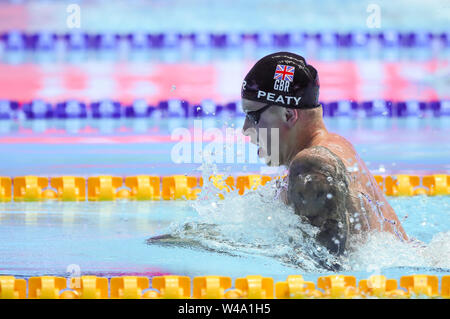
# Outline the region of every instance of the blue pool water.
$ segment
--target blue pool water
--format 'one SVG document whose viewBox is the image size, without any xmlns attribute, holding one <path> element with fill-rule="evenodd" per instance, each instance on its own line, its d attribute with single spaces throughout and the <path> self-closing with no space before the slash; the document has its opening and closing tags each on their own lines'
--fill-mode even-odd
<svg viewBox="0 0 450 319">
<path fill-rule="evenodd" d="M 195 244 L 168 245 L 146 244 L 146 238 L 168 232 L 173 233 L 187 222 L 194 224 L 203 218 L 206 207 L 199 209 L 194 202 L 181 201 L 161 202 L 93 202 L 76 203 L 58 202 L 26 203 L 5 203 L 0 205 L 0 274 L 27 277 L 35 275 L 59 275 L 68 277 L 77 274 L 93 274 L 107 277 L 128 274 L 151 276 L 161 274 L 173 274 L 193 276 L 220 274 L 235 278 L 252 274 L 270 276 L 277 280 L 284 280 L 288 274 L 301 274 L 309 280 L 316 280 L 318 276 L 331 272 L 311 265 L 308 260 L 297 253 L 298 260 L 292 259 L 293 252 L 287 243 L 278 237 L 287 220 L 278 219 L 270 206 L 266 210 L 252 211 L 253 204 L 239 212 L 215 220 L 220 233 L 209 237 L 198 232 Z M 428 273 L 440 276 L 450 274 L 450 202 L 448 197 L 433 197 L 420 196 L 411 198 L 392 198 L 388 199 L 402 221 L 407 234 L 426 243 L 427 247 L 423 249 L 415 248 L 409 245 L 398 243 L 388 236 L 375 236 L 353 253 L 344 264 L 344 269 L 340 273 L 355 275 L 359 280 L 377 272 L 393 278 L 416 273 Z M 266 216 L 271 215 L 276 226 L 270 224 Z M 226 199 L 223 204 L 231 206 L 231 202 Z M 219 212 L 224 214 L 227 209 L 219 208 Z M 241 241 L 242 235 L 250 240 Z"/>
<path fill-rule="evenodd" d="M 395 1 L 379 0 L 375 2 L 347 0 L 343 1 L 325 0 L 319 2 L 311 0 L 298 1 L 294 0 L 233 0 L 232 3 L 219 0 L 194 0 L 186 2 L 182 0 L 152 1 L 151 6 L 145 1 L 124 1 L 120 0 L 106 3 L 100 0 L 86 0 L 80 3 L 82 15 L 82 30 L 93 32 L 128 32 L 136 30 L 154 32 L 199 32 L 203 31 L 226 32 L 238 32 L 244 30 L 249 32 L 276 31 L 282 32 L 302 30 L 313 31 L 337 30 L 342 31 L 367 30 L 366 19 L 372 11 L 367 9 L 370 4 L 380 6 L 382 21 L 379 27 L 382 31 L 395 29 L 410 31 L 433 30 L 444 31 L 448 30 L 448 17 L 450 10 L 447 0 L 416 1 L 400 0 Z M 66 18 L 65 14 L 68 2 L 62 1 L 53 1 L 50 6 L 48 1 L 15 2 L 26 7 L 26 12 L 30 17 L 26 28 L 31 30 L 67 31 Z M 11 20 L 5 19 L 0 26 L 11 28 Z"/>
<path fill-rule="evenodd" d="M 87 120 L 63 121 L 59 120 L 39 121 L 5 121 L 1 122 L 0 140 L 14 139 L 15 143 L 1 143 L 1 149 L 7 156 L 0 156 L 0 176 L 40 175 L 45 176 L 72 175 L 87 176 L 99 174 L 126 176 L 139 174 L 158 175 L 181 174 L 198 175 L 200 163 L 183 163 L 179 165 L 174 164 L 171 158 L 171 151 L 178 142 L 175 138 L 171 141 L 171 134 L 177 128 L 193 128 L 194 119 L 178 119 Z M 450 175 L 450 148 L 445 146 L 450 144 L 450 117 L 399 118 L 379 117 L 368 118 L 326 117 L 325 122 L 329 131 L 342 135 L 352 143 L 373 174 L 383 175 L 402 174 L 412 174 L 421 175 L 438 173 Z M 256 153 L 256 149 L 246 145 L 247 159 L 244 163 L 233 162 L 218 164 L 220 170 L 232 174 L 265 173 L 263 163 L 251 163 L 248 159 L 251 152 Z M 210 128 L 242 128 L 243 116 L 231 119 L 211 118 L 203 119 L 203 132 Z M 164 141 L 151 141 L 147 139 L 164 137 Z M 79 132 L 87 127 L 91 128 L 91 132 Z M 203 148 L 210 142 L 204 141 Z M 72 138 L 79 139 L 73 142 Z"/>
<path fill-rule="evenodd" d="M 285 280 L 288 275 L 301 274 L 307 280 L 315 282 L 319 276 L 330 274 L 330 270 L 318 264 L 314 256 L 325 256 L 309 238 L 315 229 L 301 223 L 292 211 L 274 200 L 270 184 L 246 195 L 226 194 L 224 201 L 211 199 L 206 187 L 197 201 L 152 201 L 0 203 L 0 274 L 26 278 L 31 276 L 54 275 L 66 277 L 91 274 L 101 276 L 178 274 L 190 276 L 221 275 L 236 278 L 254 274 L 273 277 L 276 281 Z M 373 29 L 367 25 L 369 1 L 236 0 L 232 2 L 203 0 L 187 1 L 176 0 L 144 2 L 122 1 L 108 2 L 91 0 L 80 2 L 83 20 L 82 33 L 190 33 L 239 33 L 304 32 L 331 35 L 335 32 L 369 33 L 386 32 L 448 33 L 449 2 L 444 0 L 415 1 L 403 0 L 378 0 L 375 4 L 381 11 L 381 27 Z M 95 175 L 129 176 L 141 174 L 162 176 L 180 174 L 208 176 L 208 172 L 199 170 L 200 163 L 174 163 L 170 154 L 177 142 L 170 137 L 176 128 L 193 128 L 193 119 L 177 118 L 121 119 L 113 120 L 0 120 L 0 176 L 38 175 L 48 177 L 71 175 L 87 177 Z M 11 81 L 10 70 L 20 70 L 25 76 L 16 81 L 21 102 L 44 96 L 83 99 L 84 93 L 91 101 L 111 97 L 143 74 L 152 78 L 151 69 L 175 64 L 210 65 L 221 72 L 203 99 L 216 91 L 239 94 L 241 63 L 252 61 L 281 48 L 240 46 L 226 49 L 172 47 L 142 52 L 117 50 L 70 52 L 50 51 L 34 52 L 6 51 L 0 46 L 0 58 L 5 86 Z M 432 45 L 413 47 L 342 47 L 306 45 L 301 48 L 287 48 L 325 65 L 322 92 L 350 88 L 360 95 L 370 94 L 370 99 L 426 99 L 427 88 L 436 93 L 435 99 L 448 100 L 450 48 Z M 450 274 L 450 196 L 416 196 L 401 198 L 389 197 L 388 201 L 397 213 L 407 234 L 424 244 L 420 246 L 398 242 L 388 234 L 372 233 L 366 242 L 355 245 L 346 257 L 339 261 L 341 268 L 338 273 L 355 275 L 358 281 L 378 273 L 397 280 L 402 276 L 420 273 L 441 276 Z M 402 118 L 343 116 L 324 118 L 328 129 L 349 139 L 373 175 L 417 174 L 450 174 L 450 116 L 435 117 L 432 113 Z M 9 5 L 0 3 L 0 31 L 9 31 L 13 27 L 32 33 L 46 30 L 67 34 L 66 2 L 28 1 L 5 13 Z M 276 174 L 261 163 L 234 163 L 218 164 L 215 172 L 234 175 L 251 174 Z M 211 116 L 203 118 L 204 128 L 242 128 L 243 117 L 217 118 Z M 164 77 L 144 80 L 128 91 L 130 98 L 139 98 L 153 90 L 152 85 L 166 79 L 169 69 Z M 332 67 L 340 64 L 350 62 L 358 76 L 344 82 Z M 168 233 L 179 239 L 176 243 L 146 242 L 150 237 Z M 86 75 L 86 85 L 61 79 L 73 71 Z M 194 87 L 178 85 L 177 90 L 184 91 L 183 99 L 189 100 Z M 167 80 L 167 92 L 160 99 L 169 99 L 174 83 Z M 399 86 L 390 88 L 392 78 L 398 78 Z M 28 82 L 31 94 L 22 88 Z M 198 74 L 188 71 L 199 78 L 209 72 Z"/>
<path fill-rule="evenodd" d="M 0 274 L 24 277 L 49 274 L 67 276 L 79 274 L 93 274 L 107 276 L 138 274 L 150 276 L 167 273 L 194 276 L 216 274 L 238 277 L 253 274 L 270 276 L 277 280 L 284 280 L 287 275 L 300 273 L 310 280 L 331 272 L 317 264 L 311 254 L 316 247 L 302 238 L 294 225 L 300 226 L 308 233 L 308 226 L 299 225 L 293 212 L 273 201 L 270 187 L 242 196 L 227 194 L 224 201 L 210 201 L 204 195 L 200 201 L 132 202 L 128 201 L 71 203 L 67 202 L 0 203 Z M 0 157 L 1 176 L 16 176 L 28 174 L 54 176 L 71 174 L 85 177 L 100 174 L 127 176 L 135 174 L 163 175 L 178 174 L 201 175 L 209 172 L 199 170 L 200 164 L 173 164 L 169 153 L 177 141 L 157 143 L 145 141 L 131 142 L 138 137 L 168 138 L 175 127 L 191 127 L 193 122 L 187 119 L 137 120 L 122 121 L 82 121 L 77 124 L 79 128 L 90 126 L 94 128 L 90 133 L 71 132 L 67 122 L 49 121 L 40 123 L 45 129 L 37 130 L 39 122 L 30 121 L 11 123 L 9 129 L 2 132 L 1 137 L 23 139 L 22 143 L 3 143 L 2 150 L 9 155 Z M 395 278 L 412 273 L 428 273 L 440 276 L 450 273 L 450 200 L 449 196 L 437 197 L 416 196 L 404 198 L 387 198 L 403 223 L 407 234 L 427 244 L 426 248 L 419 248 L 397 242 L 387 235 L 373 235 L 367 243 L 357 246 L 343 263 L 340 273 L 353 274 L 359 279 L 378 273 Z M 325 119 L 328 129 L 342 135 L 351 141 L 373 174 L 390 175 L 401 173 L 419 175 L 450 172 L 450 150 L 442 146 L 450 144 L 449 118 L 359 118 L 338 117 Z M 264 173 L 264 164 L 231 163 L 217 165 L 217 172 L 233 174 Z M 173 244 L 146 244 L 148 237 L 167 233 L 183 238 L 181 242 Z M 243 118 L 236 118 L 228 123 L 229 127 L 241 127 Z M 218 119 L 209 123 L 211 127 L 222 127 L 224 120 Z M 69 138 L 84 138 L 83 142 L 71 143 Z M 187 224 L 195 230 L 184 230 Z M 215 224 L 203 229 L 204 224 Z M 28 141 L 29 137 L 41 139 Z"/>
</svg>

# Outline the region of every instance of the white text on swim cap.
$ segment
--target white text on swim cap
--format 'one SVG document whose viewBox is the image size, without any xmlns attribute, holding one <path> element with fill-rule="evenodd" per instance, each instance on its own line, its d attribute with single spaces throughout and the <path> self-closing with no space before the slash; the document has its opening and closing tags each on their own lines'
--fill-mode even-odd
<svg viewBox="0 0 450 319">
<path fill-rule="evenodd" d="M 264 91 L 258 90 L 257 97 L 258 99 L 261 98 L 265 97 L 267 101 L 269 101 L 286 105 L 291 105 L 291 101 L 293 102 L 292 104 L 299 105 L 299 103 L 301 99 L 301 97 L 278 95 L 274 93 L 268 93 Z"/>
<path fill-rule="evenodd" d="M 275 80 L 274 83 L 274 90 L 280 90 L 278 91 L 288 92 L 289 90 L 289 86 L 290 82 L 289 81 L 279 80 Z"/>
</svg>

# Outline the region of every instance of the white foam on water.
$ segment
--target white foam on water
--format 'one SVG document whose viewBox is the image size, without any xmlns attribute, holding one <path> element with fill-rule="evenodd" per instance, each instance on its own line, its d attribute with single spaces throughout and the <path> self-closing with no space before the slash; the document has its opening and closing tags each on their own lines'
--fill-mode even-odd
<svg viewBox="0 0 450 319">
<path fill-rule="evenodd" d="M 385 232 L 372 232 L 365 241 L 354 244 L 342 264 L 345 270 L 360 271 L 397 267 L 441 268 L 446 269 L 450 269 L 450 232 L 436 233 L 430 243 L 426 244 L 417 241 L 409 242 L 403 242 L 397 239 L 393 234 Z"/>
<path fill-rule="evenodd" d="M 245 194 L 239 195 L 237 190 L 233 191 L 218 190 L 208 178 L 218 172 L 213 165 L 203 164 L 201 168 L 204 184 L 197 200 L 191 201 L 190 206 L 197 212 L 197 217 L 174 221 L 169 228 L 171 234 L 189 241 L 195 241 L 205 248 L 215 251 L 235 255 L 256 254 L 276 258 L 285 263 L 296 266 L 303 271 L 314 272 L 321 272 L 329 270 L 337 270 L 336 265 L 340 265 L 339 270 L 350 271 L 363 271 L 393 267 L 426 267 L 450 269 L 450 232 L 442 232 L 435 234 L 432 240 L 427 244 L 419 242 L 402 242 L 393 234 L 373 231 L 363 240 L 353 240 L 346 255 L 338 258 L 328 253 L 326 249 L 315 241 L 314 237 L 318 229 L 303 221 L 294 211 L 292 207 L 287 206 L 276 198 L 277 188 L 275 179 L 254 190 L 246 190 Z M 220 199 L 218 194 L 223 194 L 224 199 Z"/>
<path fill-rule="evenodd" d="M 331 267 L 339 261 L 326 250 L 326 249 L 315 241 L 314 237 L 318 229 L 307 223 L 302 222 L 299 216 L 295 214 L 292 208 L 284 204 L 276 198 L 277 188 L 273 180 L 254 190 L 246 190 L 245 194 L 239 195 L 237 190 L 232 191 L 218 190 L 208 178 L 216 172 L 214 167 L 203 164 L 201 168 L 203 175 L 204 184 L 197 200 L 189 203 L 198 215 L 194 218 L 189 218 L 173 222 L 169 228 L 171 234 L 186 240 L 193 240 L 205 247 L 217 251 L 233 254 L 255 254 L 268 256 L 280 259 L 283 262 L 296 265 L 306 271 L 322 271 Z M 218 194 L 223 194 L 224 199 L 220 199 Z"/>
</svg>

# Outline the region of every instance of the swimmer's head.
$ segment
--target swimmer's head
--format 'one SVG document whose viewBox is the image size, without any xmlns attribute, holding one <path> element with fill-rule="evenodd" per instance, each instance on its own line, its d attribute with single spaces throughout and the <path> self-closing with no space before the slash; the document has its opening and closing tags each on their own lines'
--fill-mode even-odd
<svg viewBox="0 0 450 319">
<path fill-rule="evenodd" d="M 264 57 L 257 62 L 248 73 L 243 81 L 241 94 L 243 111 L 247 114 L 243 129 L 244 134 L 250 136 L 251 142 L 258 145 L 258 155 L 265 159 L 267 165 L 275 166 L 282 165 L 288 165 L 289 161 L 298 147 L 298 140 L 301 139 L 303 144 L 309 137 L 309 133 L 314 125 L 322 123 L 322 108 L 318 101 L 320 83 L 317 70 L 306 62 L 303 57 L 289 52 L 278 52 Z"/>
<path fill-rule="evenodd" d="M 265 56 L 256 63 L 248 73 L 243 82 L 241 92 L 241 97 L 245 99 L 288 108 L 299 109 L 307 109 L 314 108 L 319 106 L 318 100 L 320 83 L 317 71 L 313 66 L 309 65 L 303 57 L 289 52 L 279 52 Z"/>
</svg>

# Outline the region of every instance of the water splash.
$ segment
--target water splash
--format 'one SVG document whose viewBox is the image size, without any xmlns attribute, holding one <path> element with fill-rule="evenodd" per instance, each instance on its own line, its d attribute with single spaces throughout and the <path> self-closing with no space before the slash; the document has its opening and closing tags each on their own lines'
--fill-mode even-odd
<svg viewBox="0 0 450 319">
<path fill-rule="evenodd" d="M 190 202 L 191 208 L 197 213 L 195 217 L 187 218 L 180 221 L 174 221 L 169 227 L 170 234 L 186 242 L 194 242 L 206 249 L 233 255 L 257 254 L 276 258 L 285 263 L 296 266 L 306 271 L 321 271 L 339 268 L 339 260 L 328 252 L 326 248 L 316 242 L 314 238 L 318 229 L 302 221 L 292 208 L 275 199 L 279 190 L 275 179 L 253 190 L 246 190 L 245 194 L 239 195 L 237 190 L 226 191 L 217 189 L 208 177 L 218 172 L 213 164 L 204 163 L 200 168 L 203 176 L 204 184 L 197 200 Z M 222 193 L 223 199 L 218 195 Z"/>
<path fill-rule="evenodd" d="M 353 243 L 347 259 L 343 261 L 344 269 L 356 271 L 371 268 L 381 269 L 395 267 L 413 267 L 443 269 L 450 270 L 450 213 L 448 196 L 428 196 L 422 195 L 411 197 L 391 197 L 387 198 L 400 220 L 411 241 L 407 242 L 400 241 L 392 234 L 384 232 L 371 232 L 365 241 L 361 240 Z"/>
<path fill-rule="evenodd" d="M 426 244 L 418 241 L 406 242 L 399 241 L 393 234 L 385 232 L 371 232 L 368 237 L 364 242 L 361 241 L 353 244 L 348 255 L 342 263 L 344 269 L 354 271 L 363 271 L 375 267 L 379 269 L 398 267 L 409 267 L 432 268 L 450 269 L 450 232 L 439 233 L 434 236 L 430 243 Z"/>
<path fill-rule="evenodd" d="M 338 258 L 328 253 L 327 249 L 316 242 L 314 238 L 319 230 L 304 221 L 289 207 L 276 198 L 278 190 L 275 179 L 254 190 L 246 190 L 245 195 L 239 195 L 237 190 L 228 192 L 224 189 L 218 190 L 210 180 L 209 176 L 217 174 L 217 169 L 213 164 L 204 163 L 199 169 L 202 173 L 204 185 L 196 201 L 190 201 L 189 205 L 196 214 L 192 217 L 174 221 L 169 227 L 169 234 L 188 243 L 197 243 L 194 246 L 235 256 L 261 255 L 275 258 L 286 264 L 293 265 L 306 272 L 322 272 L 331 270 L 362 271 L 372 268 L 381 269 L 392 267 L 429 267 L 450 269 L 450 232 L 440 231 L 426 244 L 419 242 L 402 242 L 391 233 L 372 231 L 364 240 L 355 238 L 345 256 Z M 413 199 L 408 199 L 408 205 L 393 205 L 400 218 L 410 212 Z M 414 219 L 409 218 L 408 223 L 415 222 L 409 228 L 416 227 L 421 224 Z M 426 213 L 427 201 L 422 212 Z M 410 235 L 417 236 L 414 230 Z"/>
</svg>

